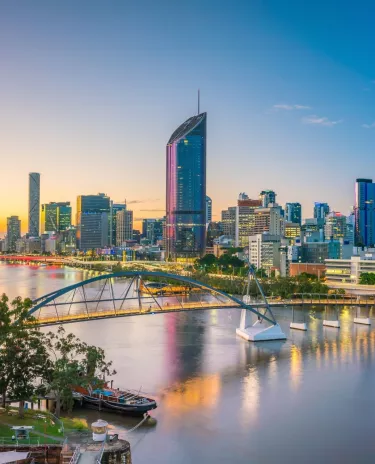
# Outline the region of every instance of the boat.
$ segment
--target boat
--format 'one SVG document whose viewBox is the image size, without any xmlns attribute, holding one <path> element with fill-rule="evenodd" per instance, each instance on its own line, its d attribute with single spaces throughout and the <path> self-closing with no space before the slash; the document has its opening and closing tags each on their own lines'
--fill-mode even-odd
<svg viewBox="0 0 375 464">
<path fill-rule="evenodd" d="M 156 400 L 142 396 L 139 392 L 128 390 L 122 390 L 110 388 L 106 385 L 102 388 L 97 388 L 94 390 L 78 386 L 73 387 L 73 395 L 75 400 L 79 401 L 81 405 L 94 409 L 110 411 L 135 416 L 141 416 L 151 410 L 157 408 Z"/>
</svg>

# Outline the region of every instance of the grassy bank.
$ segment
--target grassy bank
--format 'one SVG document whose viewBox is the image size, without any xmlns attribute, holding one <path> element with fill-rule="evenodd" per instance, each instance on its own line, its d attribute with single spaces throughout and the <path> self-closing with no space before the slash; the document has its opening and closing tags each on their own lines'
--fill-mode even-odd
<svg viewBox="0 0 375 464">
<path fill-rule="evenodd" d="M 3 438 L 7 442 L 11 439 L 15 432 L 9 427 L 16 426 L 33 426 L 33 430 L 30 433 L 30 442 L 35 444 L 39 438 L 40 443 L 54 443 L 63 441 L 65 435 L 71 432 L 79 430 L 88 430 L 87 422 L 81 419 L 64 417 L 60 419 L 61 423 L 58 423 L 55 418 L 46 411 L 32 410 L 25 411 L 25 418 L 18 417 L 18 409 L 8 408 L 6 409 L 0 409 L 0 445 Z M 28 443 L 28 440 L 20 440 L 19 443 Z"/>
</svg>

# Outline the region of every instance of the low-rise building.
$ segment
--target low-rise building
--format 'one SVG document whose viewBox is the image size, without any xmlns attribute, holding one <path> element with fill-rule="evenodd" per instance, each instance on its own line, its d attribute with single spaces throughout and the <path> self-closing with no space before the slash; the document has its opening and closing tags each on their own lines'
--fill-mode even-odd
<svg viewBox="0 0 375 464">
<path fill-rule="evenodd" d="M 294 277 L 304 273 L 315 275 L 319 278 L 323 277 L 324 274 L 326 270 L 326 265 L 321 263 L 289 263 L 289 276 Z"/>
<path fill-rule="evenodd" d="M 361 275 L 363 273 L 375 273 L 375 249 L 374 251 L 365 253 L 360 256 L 353 256 L 349 259 L 328 259 L 325 261 L 326 269 L 326 283 L 346 283 L 359 284 Z"/>
</svg>

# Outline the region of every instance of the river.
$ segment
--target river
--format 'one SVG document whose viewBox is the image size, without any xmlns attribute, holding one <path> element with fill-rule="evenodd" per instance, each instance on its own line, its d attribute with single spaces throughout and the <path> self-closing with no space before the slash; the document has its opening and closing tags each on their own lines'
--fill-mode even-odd
<svg viewBox="0 0 375 464">
<path fill-rule="evenodd" d="M 323 328 L 320 312 L 309 316 L 309 331 L 289 331 L 290 313 L 289 309 L 279 309 L 276 315 L 288 338 L 286 342 L 249 343 L 236 336 L 235 330 L 239 325 L 240 312 L 236 309 L 217 310 L 140 316 L 67 324 L 66 328 L 88 343 L 101 346 L 116 367 L 115 385 L 144 391 L 157 398 L 158 408 L 151 413 L 157 423 L 153 426 L 141 427 L 127 436 L 124 432 L 136 424 L 137 420 L 110 414 L 102 414 L 119 433 L 131 442 L 133 463 L 196 463 L 249 463 L 253 464 L 282 463 L 373 463 L 375 459 L 373 432 L 375 428 L 375 330 L 370 327 L 353 325 L 350 309 L 343 310 L 340 315 L 341 329 Z M 36 297 L 88 277 L 87 271 L 56 267 L 44 267 L 0 264 L 0 291 L 11 296 Z M 78 410 L 74 413 L 90 421 L 99 417 L 99 411 Z"/>
</svg>

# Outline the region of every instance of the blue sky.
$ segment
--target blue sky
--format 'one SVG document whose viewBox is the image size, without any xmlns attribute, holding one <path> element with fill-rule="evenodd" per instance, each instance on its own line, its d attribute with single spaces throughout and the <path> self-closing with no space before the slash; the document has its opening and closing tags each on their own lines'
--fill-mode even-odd
<svg viewBox="0 0 375 464">
<path fill-rule="evenodd" d="M 334 210 L 347 213 L 353 202 L 355 177 L 374 177 L 375 113 L 375 43 L 372 30 L 375 6 L 367 2 L 314 1 L 233 1 L 210 0 L 175 2 L 160 0 L 116 1 L 102 0 L 53 2 L 45 0 L 1 0 L 0 5 L 0 151 L 2 163 L 0 174 L 0 231 L 8 214 L 18 214 L 25 219 L 27 212 L 27 175 L 30 170 L 42 172 L 42 201 L 75 201 L 76 195 L 104 192 L 117 201 L 126 198 L 133 206 L 136 218 L 161 216 L 165 207 L 165 144 L 175 128 L 196 111 L 196 92 L 201 88 L 201 109 L 208 112 L 208 194 L 212 197 L 215 219 L 219 218 L 221 209 L 235 204 L 238 193 L 244 191 L 255 198 L 261 189 L 275 189 L 280 203 L 301 201 L 305 218 L 311 216 L 313 201 L 327 201 Z"/>
</svg>

